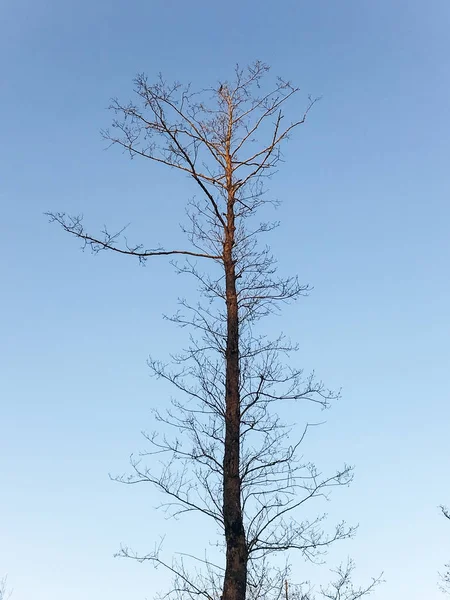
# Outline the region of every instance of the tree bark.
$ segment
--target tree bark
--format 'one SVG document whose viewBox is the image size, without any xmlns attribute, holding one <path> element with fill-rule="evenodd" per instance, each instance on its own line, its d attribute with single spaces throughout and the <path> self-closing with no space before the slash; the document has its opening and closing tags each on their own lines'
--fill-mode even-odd
<svg viewBox="0 0 450 600">
<path fill-rule="evenodd" d="M 248 552 L 245 534 L 241 502 L 240 457 L 240 428 L 241 424 L 240 403 L 239 342 L 239 320 L 236 284 L 236 271 L 233 253 L 235 241 L 235 200 L 232 179 L 231 159 L 228 153 L 227 160 L 228 205 L 227 210 L 227 226 L 225 231 L 224 252 L 224 262 L 226 293 L 227 323 L 227 333 L 226 356 L 225 435 L 223 473 L 223 511 L 226 545 L 226 565 L 222 600 L 245 600 L 246 595 Z"/>
</svg>

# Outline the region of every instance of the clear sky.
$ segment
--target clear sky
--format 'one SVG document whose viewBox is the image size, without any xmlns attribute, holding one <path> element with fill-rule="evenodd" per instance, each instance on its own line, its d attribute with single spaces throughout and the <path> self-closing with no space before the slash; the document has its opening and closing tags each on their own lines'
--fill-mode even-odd
<svg viewBox="0 0 450 600">
<path fill-rule="evenodd" d="M 142 71 L 205 86 L 227 78 L 236 62 L 245 64 L 257 58 L 271 64 L 274 72 L 296 81 L 306 95 L 323 95 L 307 124 L 287 147 L 286 159 L 270 188 L 284 203 L 278 214 L 283 225 L 270 240 L 285 272 L 295 271 L 315 288 L 311 296 L 288 310 L 278 324 L 301 344 L 300 359 L 307 369 L 314 368 L 329 386 L 343 387 L 343 397 L 305 446 L 305 455 L 329 471 L 348 461 L 356 466 L 356 482 L 348 489 L 338 490 L 327 508 L 331 517 L 361 524 L 356 539 L 337 546 L 330 557 L 330 566 L 352 555 L 362 580 L 383 570 L 386 583 L 374 597 L 386 600 L 438 600 L 437 572 L 450 557 L 450 529 L 436 507 L 450 500 L 449 286 L 450 10 L 449 0 L 332 0 L 268 2 L 192 2 L 148 0 L 15 0 L 0 3 L 0 201 L 1 205 L 0 266 L 0 575 L 8 572 L 14 600 L 149 599 L 163 584 L 162 572 L 112 557 L 122 541 L 145 552 L 166 532 L 167 549 L 197 550 L 201 545 L 199 531 L 209 535 L 202 521 L 167 522 L 153 508 L 159 500 L 147 486 L 124 487 L 109 481 L 108 474 L 125 472 L 129 454 L 143 446 L 139 431 L 151 425 L 149 407 L 167 402 L 166 391 L 149 378 L 145 362 L 149 352 L 163 357 L 180 342 L 180 333 L 161 320 L 161 313 L 174 307 L 182 285 L 163 259 L 144 268 L 119 256 L 81 254 L 79 244 L 43 218 L 46 209 L 83 213 L 93 230 L 105 223 L 113 227 L 130 222 L 136 239 L 151 244 L 179 239 L 175 215 L 193 190 L 182 176 L 123 156 L 116 148 L 106 152 L 98 131 L 109 124 L 111 116 L 105 109 L 111 96 L 131 97 L 133 75 Z M 299 580 L 312 571 L 294 556 L 294 572 Z M 327 579 L 326 566 L 312 573 L 320 581 Z"/>
</svg>

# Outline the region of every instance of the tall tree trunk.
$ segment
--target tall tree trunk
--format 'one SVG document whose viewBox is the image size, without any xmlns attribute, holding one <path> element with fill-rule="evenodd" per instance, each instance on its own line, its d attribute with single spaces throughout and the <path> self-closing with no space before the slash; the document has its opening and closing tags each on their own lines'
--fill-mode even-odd
<svg viewBox="0 0 450 600">
<path fill-rule="evenodd" d="M 233 255 L 233 248 L 235 241 L 234 204 L 234 198 L 231 191 L 228 202 L 227 225 L 224 247 L 224 260 L 226 291 L 227 323 L 226 370 L 226 395 L 225 400 L 226 406 L 223 483 L 223 513 L 225 529 L 226 547 L 226 565 L 223 592 L 223 600 L 245 600 L 246 591 L 248 554 L 244 528 L 241 501 L 240 460 L 240 425 L 241 417 L 240 413 L 239 366 L 239 321 L 236 285 L 236 273 Z"/>
</svg>

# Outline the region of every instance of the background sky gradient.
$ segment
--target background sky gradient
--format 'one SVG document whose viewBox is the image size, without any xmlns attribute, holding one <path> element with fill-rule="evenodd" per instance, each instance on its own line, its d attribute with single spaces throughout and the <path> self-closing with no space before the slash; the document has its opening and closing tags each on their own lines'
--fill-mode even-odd
<svg viewBox="0 0 450 600">
<path fill-rule="evenodd" d="M 15 600 L 126 600 L 150 597 L 165 584 L 163 572 L 112 557 L 122 542 L 144 552 L 166 533 L 165 551 L 199 551 L 211 533 L 200 518 L 168 523 L 153 507 L 160 501 L 150 487 L 115 485 L 107 475 L 126 472 L 129 454 L 144 446 L 139 431 L 151 426 L 149 407 L 167 403 L 168 390 L 150 378 L 145 362 L 149 352 L 163 357 L 183 341 L 181 333 L 162 320 L 161 314 L 176 308 L 176 296 L 191 292 L 191 283 L 174 275 L 164 258 L 142 268 L 129 258 L 81 253 L 77 242 L 46 222 L 46 209 L 83 213 L 92 232 L 106 223 L 113 229 L 131 221 L 130 236 L 145 243 L 177 243 L 181 237 L 175 216 L 195 189 L 179 174 L 126 156 L 116 148 L 106 151 L 98 130 L 109 125 L 112 115 L 106 111 L 110 97 L 131 98 L 133 75 L 144 70 L 151 80 L 158 73 L 203 87 L 229 77 L 236 62 L 244 65 L 258 58 L 272 65 L 272 71 L 300 84 L 299 111 L 310 94 L 324 97 L 286 148 L 286 159 L 269 188 L 283 203 L 276 216 L 283 224 L 269 239 L 284 273 L 297 272 L 315 291 L 268 325 L 300 341 L 300 361 L 332 387 L 343 386 L 343 399 L 318 420 L 328 420 L 305 443 L 305 456 L 329 471 L 347 462 L 357 467 L 354 485 L 337 491 L 325 509 L 332 519 L 361 524 L 355 540 L 339 544 L 330 555 L 329 567 L 353 555 L 361 581 L 384 570 L 385 584 L 373 597 L 385 600 L 438 600 L 437 572 L 450 557 L 450 528 L 436 506 L 450 501 L 449 456 L 450 387 L 449 298 L 450 3 L 390 0 L 207 2 L 123 0 L 13 0 L 0 4 L 1 124 L 0 157 L 0 275 L 0 575 L 8 573 Z M 311 567 L 292 555 L 296 580 L 327 581 L 328 567 Z M 301 405 L 293 418 L 302 424 Z"/>
</svg>

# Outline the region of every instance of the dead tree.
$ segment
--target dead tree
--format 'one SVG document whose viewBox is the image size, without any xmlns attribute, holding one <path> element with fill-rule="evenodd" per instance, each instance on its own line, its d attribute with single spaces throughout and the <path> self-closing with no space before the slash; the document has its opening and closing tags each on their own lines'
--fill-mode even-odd
<svg viewBox="0 0 450 600">
<path fill-rule="evenodd" d="M 134 257 L 143 262 L 158 255 L 184 259 L 183 263 L 174 263 L 176 270 L 196 278 L 203 303 L 180 299 L 180 311 L 171 318 L 176 324 L 194 329 L 188 351 L 174 356 L 170 365 L 151 358 L 148 363 L 154 375 L 171 383 L 184 398 L 174 400 L 168 412 L 155 411 L 156 419 L 175 427 L 174 437 L 146 434 L 151 449 L 132 460 L 133 476 L 120 478 L 126 483 L 151 482 L 170 499 L 165 507 L 174 514 L 200 511 L 221 529 L 225 556 L 224 567 L 206 561 L 206 576 L 193 581 L 182 563 L 164 562 L 158 552 L 140 556 L 124 548 L 121 555 L 157 562 L 172 570 L 176 579 L 174 596 L 243 600 L 247 597 L 277 597 L 283 592 L 284 570 L 269 574 L 269 556 L 296 549 L 307 559 L 317 561 L 333 542 L 351 537 L 355 530 L 341 522 L 326 532 L 323 514 L 311 519 L 301 515 L 306 502 L 352 481 L 352 469 L 347 466 L 326 476 L 298 455 L 309 425 L 296 437 L 277 415 L 277 403 L 314 402 L 322 409 L 340 394 L 328 390 L 321 381 L 290 365 L 289 355 L 297 348 L 282 335 L 271 341 L 261 330 L 261 320 L 309 291 L 296 277 L 277 277 L 275 261 L 268 248 L 260 245 L 260 238 L 278 224 L 258 221 L 258 211 L 269 202 L 264 182 L 273 174 L 281 161 L 281 146 L 303 123 L 316 100 L 310 98 L 300 116 L 288 122 L 283 113 L 284 104 L 295 97 L 299 89 L 283 79 L 277 79 L 271 88 L 266 85 L 267 66 L 258 62 L 246 69 L 235 68 L 234 80 L 197 93 L 179 83 L 169 84 L 161 77 L 152 85 L 143 74 L 135 79 L 136 102 L 125 104 L 115 99 L 111 107 L 116 116 L 111 130 L 103 132 L 108 141 L 125 149 L 132 158 L 140 157 L 177 170 L 192 180 L 202 197 L 186 203 L 188 247 L 177 249 L 131 244 L 122 232 L 103 231 L 98 237 L 86 231 L 82 218 L 49 212 L 50 218 L 96 253 L 104 249 Z M 158 470 L 152 455 L 167 455 L 167 462 Z"/>
</svg>

